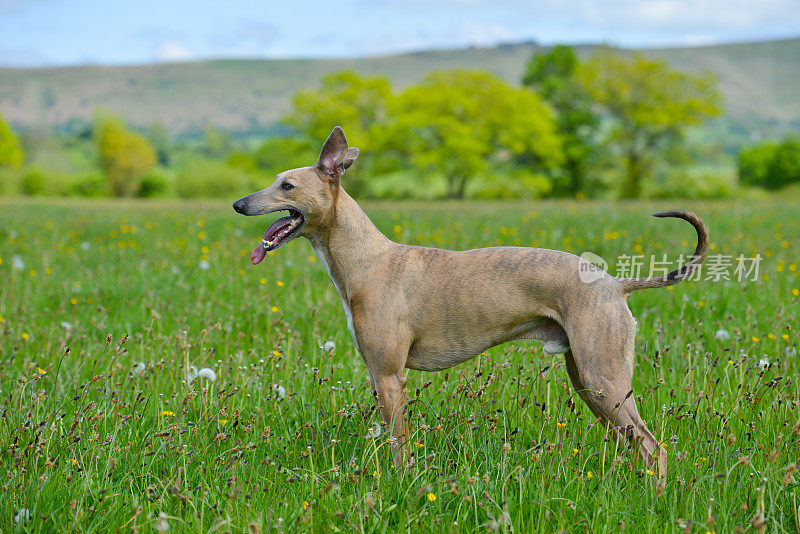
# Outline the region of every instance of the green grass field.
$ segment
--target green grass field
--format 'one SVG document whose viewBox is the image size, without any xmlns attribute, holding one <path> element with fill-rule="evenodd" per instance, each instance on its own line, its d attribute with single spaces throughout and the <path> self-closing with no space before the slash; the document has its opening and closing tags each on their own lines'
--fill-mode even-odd
<svg viewBox="0 0 800 534">
<path fill-rule="evenodd" d="M 572 390 L 561 356 L 545 355 L 536 342 L 507 343 L 445 373 L 408 372 L 415 465 L 404 476 L 393 467 L 386 430 L 379 426 L 366 370 L 354 348 L 335 289 L 305 239 L 273 252 L 256 268 L 248 258 L 270 220 L 237 216 L 227 203 L 150 203 L 2 200 L 0 216 L 0 531 L 185 531 L 222 532 L 313 531 L 473 531 L 668 532 L 797 531 L 800 526 L 796 462 L 800 461 L 797 362 L 800 229 L 797 203 L 780 200 L 732 203 L 419 203 L 367 204 L 365 209 L 384 233 L 401 242 L 461 249 L 502 243 L 591 252 L 610 260 L 622 254 L 668 254 L 672 261 L 694 249 L 695 233 L 685 221 L 653 219 L 648 213 L 675 206 L 693 208 L 710 225 L 714 254 L 763 256 L 757 281 L 702 281 L 635 293 L 629 303 L 639 322 L 634 390 L 641 414 L 669 452 L 670 470 L 665 487 L 624 448 L 617 449 Z M 188 380 L 192 367 L 213 369 L 215 377 Z"/>
</svg>

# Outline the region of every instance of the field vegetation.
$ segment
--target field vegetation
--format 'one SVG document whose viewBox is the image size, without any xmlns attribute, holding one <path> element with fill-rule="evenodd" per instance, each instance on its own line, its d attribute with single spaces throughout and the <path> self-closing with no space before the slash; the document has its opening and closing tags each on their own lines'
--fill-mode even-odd
<svg viewBox="0 0 800 534">
<path fill-rule="evenodd" d="M 694 235 L 686 223 L 653 219 L 647 214 L 674 206 L 694 209 L 711 227 L 712 254 L 763 258 L 755 280 L 702 280 L 634 294 L 629 301 L 638 322 L 634 391 L 641 414 L 669 452 L 670 471 L 664 485 L 629 451 L 615 446 L 571 388 L 562 357 L 544 354 L 537 342 L 506 343 L 446 372 L 408 372 L 414 464 L 406 473 L 398 472 L 370 390 L 367 373 L 352 343 L 337 294 L 307 242 L 299 240 L 270 254 L 258 268 L 248 264 L 249 252 L 269 221 L 238 216 L 223 202 L 40 200 L 2 200 L 0 217 L 0 529 L 5 532 L 212 531 L 228 532 L 357 531 L 570 531 L 793 532 L 800 528 L 797 468 L 800 433 L 797 338 L 799 237 L 796 205 L 788 200 L 705 202 L 445 202 L 367 203 L 366 210 L 386 236 L 406 243 L 460 249 L 491 245 L 524 245 L 600 254 L 615 272 L 620 254 L 667 254 L 671 262 L 692 250 Z"/>
</svg>

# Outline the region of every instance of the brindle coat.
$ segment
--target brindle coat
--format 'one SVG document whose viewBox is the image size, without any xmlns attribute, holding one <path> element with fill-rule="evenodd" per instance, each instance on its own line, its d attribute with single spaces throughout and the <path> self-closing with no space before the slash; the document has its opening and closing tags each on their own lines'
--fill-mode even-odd
<svg viewBox="0 0 800 534">
<path fill-rule="evenodd" d="M 357 149 L 348 148 L 343 131 L 337 126 L 326 142 L 316 165 L 280 173 L 272 186 L 236 201 L 234 209 L 246 215 L 260 215 L 291 208 L 302 215 L 303 224 L 287 241 L 301 234 L 309 240 L 328 273 L 341 299 L 353 339 L 368 368 L 383 420 L 389 425 L 395 438 L 395 458 L 399 465 L 407 458 L 408 433 L 404 413 L 407 402 L 405 368 L 427 371 L 443 370 L 470 359 L 493 346 L 516 339 L 543 339 L 547 352 L 564 352 L 568 374 L 577 393 L 618 439 L 631 441 L 649 465 L 657 464 L 661 477 L 666 473 L 666 454 L 639 415 L 631 391 L 636 323 L 627 305 L 626 296 L 635 289 L 666 286 L 683 280 L 702 262 L 708 248 L 707 228 L 696 215 L 681 211 L 666 212 L 655 216 L 683 218 L 697 228 L 698 244 L 694 257 L 683 267 L 662 278 L 619 279 L 602 272 L 596 281 L 587 284 L 579 279 L 579 257 L 565 252 L 537 248 L 499 247 L 452 251 L 393 243 L 379 231 L 351 197 L 340 187 L 340 177 L 358 155 Z"/>
</svg>

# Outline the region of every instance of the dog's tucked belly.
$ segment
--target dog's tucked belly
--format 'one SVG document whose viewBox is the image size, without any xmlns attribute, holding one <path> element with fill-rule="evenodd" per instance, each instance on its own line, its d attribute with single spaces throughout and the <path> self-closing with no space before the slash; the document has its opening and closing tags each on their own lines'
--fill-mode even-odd
<svg viewBox="0 0 800 534">
<path fill-rule="evenodd" d="M 566 334 L 561 326 L 550 318 L 539 317 L 515 327 L 507 328 L 492 328 L 476 332 L 472 335 L 456 338 L 444 338 L 437 336 L 424 336 L 411 346 L 405 366 L 412 370 L 435 371 L 446 369 L 471 359 L 492 347 L 508 341 L 523 339 L 545 340 L 545 352 L 563 352 L 568 350 L 569 344 Z"/>
</svg>

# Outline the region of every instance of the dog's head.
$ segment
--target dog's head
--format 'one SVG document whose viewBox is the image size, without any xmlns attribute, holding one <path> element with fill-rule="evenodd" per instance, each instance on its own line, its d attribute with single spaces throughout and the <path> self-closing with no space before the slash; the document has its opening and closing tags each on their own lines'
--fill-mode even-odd
<svg viewBox="0 0 800 534">
<path fill-rule="evenodd" d="M 343 130 L 337 126 L 332 131 L 322 149 L 317 163 L 311 166 L 285 171 L 277 175 L 275 182 L 268 188 L 248 195 L 236 201 L 232 206 L 236 212 L 249 216 L 261 215 L 281 211 L 288 211 L 288 215 L 272 223 L 266 231 L 262 243 L 258 245 L 251 255 L 252 264 L 257 264 L 263 260 L 267 252 L 274 250 L 297 237 L 302 235 L 307 237 L 319 232 L 335 215 L 335 206 L 340 184 L 340 179 L 346 169 L 352 165 L 359 153 L 357 148 L 348 147 Z"/>
</svg>

